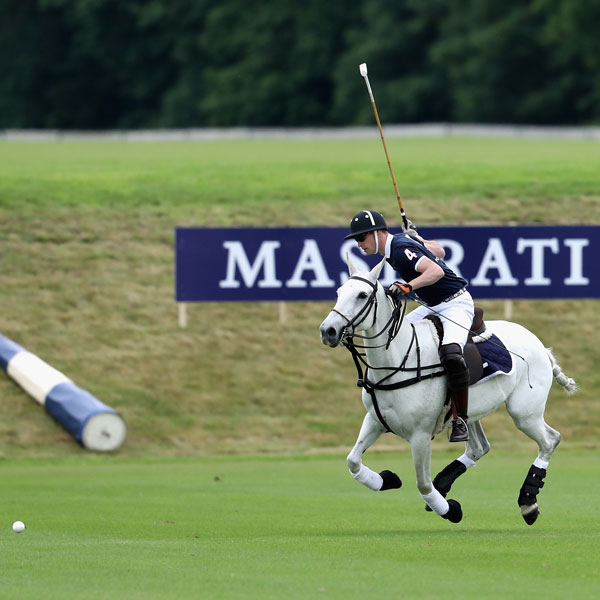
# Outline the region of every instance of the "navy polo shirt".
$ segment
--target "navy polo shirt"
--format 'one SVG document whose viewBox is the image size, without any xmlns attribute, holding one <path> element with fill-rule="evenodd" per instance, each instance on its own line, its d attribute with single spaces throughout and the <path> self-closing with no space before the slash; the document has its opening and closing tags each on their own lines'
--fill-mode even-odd
<svg viewBox="0 0 600 600">
<path fill-rule="evenodd" d="M 421 274 L 416 268 L 421 260 L 426 257 L 438 264 L 444 272 L 443 277 L 435 283 L 419 289 L 413 293 L 429 306 L 435 306 L 459 291 L 467 285 L 467 281 L 453 272 L 442 259 L 438 258 L 419 241 L 406 233 L 401 233 L 393 235 L 389 249 L 389 256 L 387 256 L 387 243 L 386 247 L 386 257 L 387 261 L 405 281 L 409 283 Z"/>
</svg>

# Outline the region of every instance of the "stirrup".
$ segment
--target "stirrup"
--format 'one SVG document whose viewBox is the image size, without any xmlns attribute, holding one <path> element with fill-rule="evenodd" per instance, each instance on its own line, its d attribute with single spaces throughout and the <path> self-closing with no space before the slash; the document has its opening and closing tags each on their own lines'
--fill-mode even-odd
<svg viewBox="0 0 600 600">
<path fill-rule="evenodd" d="M 466 442 L 469 440 L 469 436 L 467 426 L 465 420 L 458 415 L 455 420 L 454 418 L 451 423 L 451 429 L 448 433 L 448 438 L 449 442 Z"/>
</svg>

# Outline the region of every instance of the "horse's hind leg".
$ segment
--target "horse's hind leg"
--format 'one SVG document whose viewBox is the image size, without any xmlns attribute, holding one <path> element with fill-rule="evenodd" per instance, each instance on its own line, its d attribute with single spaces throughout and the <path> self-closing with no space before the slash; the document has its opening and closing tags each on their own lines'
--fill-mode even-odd
<svg viewBox="0 0 600 600">
<path fill-rule="evenodd" d="M 445 496 L 446 496 L 455 480 L 461 475 L 465 473 L 468 468 L 476 466 L 476 461 L 489 452 L 490 446 L 480 421 L 472 421 L 468 422 L 469 440 L 466 444 L 464 454 L 445 467 L 434 479 L 434 486 Z"/>
<path fill-rule="evenodd" d="M 363 464 L 362 457 L 364 453 L 385 431 L 381 424 L 375 420 L 367 413 L 365 417 L 355 445 L 347 457 L 347 465 L 352 476 L 358 481 L 370 489 L 376 491 L 383 491 L 389 489 L 399 489 L 403 484 L 397 474 L 387 470 L 380 473 L 376 473 Z"/>
<path fill-rule="evenodd" d="M 487 453 L 491 449 L 480 421 L 468 421 L 469 440 L 466 444 L 465 453 L 457 459 L 453 461 L 437 474 L 433 481 L 434 487 L 445 497 L 446 497 L 456 479 L 466 472 L 467 469 L 476 465 L 476 461 Z M 426 510 L 431 510 L 426 504 Z"/>
<path fill-rule="evenodd" d="M 545 404 L 545 397 L 538 400 L 539 406 L 538 410 L 534 412 L 520 412 L 513 402 L 507 403 L 507 408 L 517 427 L 537 443 L 538 447 L 538 455 L 530 468 L 519 493 L 518 502 L 523 518 L 528 525 L 532 525 L 537 519 L 539 512 L 537 501 L 537 495 L 544 484 L 544 480 L 551 456 L 560 442 L 560 433 L 545 423 L 543 415 Z"/>
<path fill-rule="evenodd" d="M 560 441 L 560 433 L 549 426 L 540 418 L 541 423 L 530 423 L 517 425 L 521 430 L 538 443 L 538 456 L 530 468 L 519 493 L 518 502 L 523 518 L 528 525 L 533 525 L 540 513 L 537 502 L 537 495 L 543 486 L 551 456 Z"/>
</svg>

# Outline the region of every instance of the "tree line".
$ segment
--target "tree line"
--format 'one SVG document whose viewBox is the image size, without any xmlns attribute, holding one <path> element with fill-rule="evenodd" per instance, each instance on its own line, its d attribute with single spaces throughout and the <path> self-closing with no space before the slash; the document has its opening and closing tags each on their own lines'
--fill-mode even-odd
<svg viewBox="0 0 600 600">
<path fill-rule="evenodd" d="M 382 120 L 388 123 L 449 122 L 539 124 L 595 124 L 600 118 L 600 0 L 207 0 L 0 0 L 0 128 L 47 128 L 70 129 L 214 127 L 227 126 L 332 126 L 373 124 L 373 115 L 358 64 L 368 62 L 370 79 Z"/>
</svg>

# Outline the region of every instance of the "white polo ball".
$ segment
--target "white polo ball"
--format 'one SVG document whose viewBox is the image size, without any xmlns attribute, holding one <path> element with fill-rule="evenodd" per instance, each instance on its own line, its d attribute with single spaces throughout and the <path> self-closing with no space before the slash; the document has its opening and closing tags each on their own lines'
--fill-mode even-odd
<svg viewBox="0 0 600 600">
<path fill-rule="evenodd" d="M 26 528 L 24 523 L 21 521 L 15 521 L 12 526 L 13 531 L 17 533 L 23 532 Z"/>
</svg>

